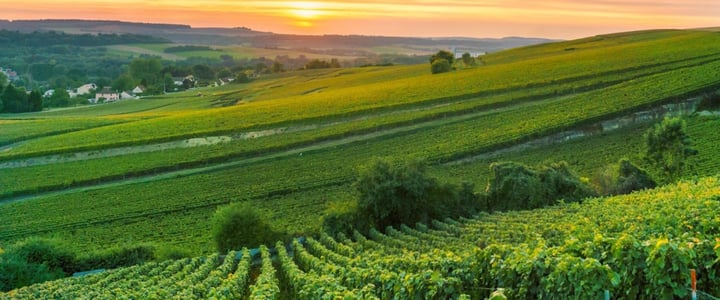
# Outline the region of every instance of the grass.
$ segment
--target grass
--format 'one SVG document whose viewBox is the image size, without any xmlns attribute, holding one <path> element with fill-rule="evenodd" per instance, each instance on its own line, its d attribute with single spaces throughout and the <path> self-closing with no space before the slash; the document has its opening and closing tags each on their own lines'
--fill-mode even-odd
<svg viewBox="0 0 720 300">
<path fill-rule="evenodd" d="M 201 254 L 212 251 L 207 222 L 217 206 L 240 200 L 261 208 L 277 227 L 290 233 L 302 234 L 317 232 L 325 207 L 354 198 L 350 187 L 356 167 L 377 156 L 426 159 L 432 164 L 432 171 L 444 179 L 473 181 L 482 190 L 490 159 L 453 167 L 441 164 L 482 153 L 685 96 L 720 85 L 720 56 L 716 52 L 720 37 L 710 33 L 669 31 L 637 33 L 538 46 L 487 55 L 487 66 L 430 76 L 427 66 L 317 70 L 272 75 L 247 84 L 192 91 L 143 100 L 26 115 L 19 120 L 0 119 L 0 131 L 15 130 L 17 139 L 26 124 L 56 124 L 58 128 L 75 128 L 72 121 L 81 118 L 93 121 L 120 120 L 125 123 L 103 126 L 88 124 L 70 133 L 48 132 L 46 137 L 36 137 L 0 154 L 0 161 L 85 150 L 97 151 L 118 146 L 139 146 L 197 136 L 236 134 L 256 130 L 318 126 L 314 128 L 212 146 L 139 153 L 91 160 L 0 170 L 0 195 L 27 194 L 31 199 L 2 205 L 0 235 L 3 245 L 31 235 L 56 235 L 74 242 L 80 248 L 149 241 L 181 245 Z M 558 145 L 524 152 L 504 154 L 496 159 L 513 159 L 533 164 L 551 160 L 567 160 L 586 176 L 606 164 L 617 160 L 624 141 L 636 141 L 637 135 L 610 134 L 573 143 L 568 148 Z M 701 153 L 702 175 L 713 171 L 717 159 L 702 152 L 714 153 L 716 119 L 691 119 Z M 212 106 L 236 101 L 236 106 L 218 108 Z M 577 49 L 564 51 L 570 45 Z"/>
</svg>

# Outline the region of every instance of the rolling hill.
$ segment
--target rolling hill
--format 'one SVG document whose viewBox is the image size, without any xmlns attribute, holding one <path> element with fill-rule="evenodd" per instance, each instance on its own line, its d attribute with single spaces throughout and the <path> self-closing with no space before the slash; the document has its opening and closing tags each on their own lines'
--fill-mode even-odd
<svg viewBox="0 0 720 300">
<path fill-rule="evenodd" d="M 484 65 L 462 67 L 445 74 L 431 75 L 429 65 L 313 70 L 282 73 L 259 78 L 252 82 L 89 107 L 0 117 L 0 245 L 0 249 L 31 236 L 61 238 L 81 252 L 119 245 L 150 243 L 180 247 L 198 256 L 214 253 L 209 220 L 218 207 L 240 201 L 258 208 L 276 229 L 290 236 L 317 236 L 327 208 L 353 202 L 355 169 L 376 157 L 426 160 L 431 173 L 446 181 L 469 181 L 480 192 L 488 182 L 488 164 L 498 160 L 515 160 L 531 164 L 565 160 L 586 178 L 640 149 L 642 133 L 652 122 L 635 121 L 616 132 L 603 129 L 603 121 L 632 116 L 637 112 L 677 103 L 720 88 L 720 34 L 704 31 L 658 30 L 615 34 L 507 50 L 483 56 Z M 606 289 L 625 293 L 639 283 L 648 299 L 669 292 L 659 283 L 683 281 L 690 266 L 717 273 L 710 261 L 717 259 L 712 212 L 717 203 L 717 174 L 720 119 L 716 116 L 689 116 L 687 125 L 700 153 L 694 175 L 707 178 L 642 193 L 543 210 L 491 215 L 395 230 L 365 238 L 309 240 L 305 245 L 294 244 L 295 257 L 280 255 L 280 262 L 261 268 L 280 279 L 259 287 L 244 268 L 217 256 L 151 265 L 31 288 L 0 297 L 34 293 L 84 294 L 93 289 L 111 290 L 113 280 L 123 294 L 135 276 L 160 277 L 172 274 L 188 280 L 187 290 L 172 293 L 192 293 L 234 284 L 244 291 L 287 285 L 282 290 L 313 298 L 305 288 L 331 277 L 327 295 L 375 295 L 384 299 L 387 292 L 433 294 L 439 298 L 487 295 L 478 288 L 506 288 L 509 296 L 537 295 L 551 289 L 563 294 L 592 296 Z M 599 128 L 599 133 L 591 137 L 509 151 L 514 146 L 581 128 Z M 633 260 L 648 262 L 648 270 L 641 274 L 622 268 L 627 263 L 607 253 L 612 250 L 633 252 Z M 649 264 L 675 257 L 676 273 L 666 274 Z M 598 285 L 574 283 L 566 273 L 595 278 Z M 403 248 L 419 262 L 403 261 Z M 685 288 L 677 285 L 669 293 L 680 296 Z M 537 227 L 519 221 L 538 219 Z M 382 254 L 394 258 L 373 263 Z M 705 283 L 717 283 L 715 277 L 704 277 Z M 162 284 L 147 286 L 157 293 Z M 683 260 L 694 255 L 701 263 Z M 422 264 L 435 272 L 420 272 Z M 408 266 L 393 265 L 393 259 Z"/>
</svg>

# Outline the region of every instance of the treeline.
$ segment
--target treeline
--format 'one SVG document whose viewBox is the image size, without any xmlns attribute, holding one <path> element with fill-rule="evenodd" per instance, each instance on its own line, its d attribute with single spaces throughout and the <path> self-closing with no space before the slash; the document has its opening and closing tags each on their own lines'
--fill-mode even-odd
<svg viewBox="0 0 720 300">
<path fill-rule="evenodd" d="M 168 53 L 178 53 L 182 52 L 199 51 L 219 51 L 217 50 L 207 46 L 187 45 L 182 45 L 184 46 L 179 46 L 171 47 L 164 49 L 163 52 Z"/>
<path fill-rule="evenodd" d="M 11 84 L 4 86 L 3 83 L 4 78 L 0 77 L 0 112 L 9 113 L 17 113 L 41 111 L 43 107 L 43 101 L 42 96 L 39 91 L 36 90 L 29 93 L 22 87 L 18 88 Z"/>
<path fill-rule="evenodd" d="M 16 31 L 0 30 L 0 45 L 10 46 L 31 47 L 44 47 L 56 45 L 93 46 L 101 46 L 125 44 L 133 44 L 172 43 L 168 39 L 151 36 L 134 34 L 88 34 L 68 34 L 61 32 L 52 31 L 44 32 L 22 33 Z"/>
</svg>

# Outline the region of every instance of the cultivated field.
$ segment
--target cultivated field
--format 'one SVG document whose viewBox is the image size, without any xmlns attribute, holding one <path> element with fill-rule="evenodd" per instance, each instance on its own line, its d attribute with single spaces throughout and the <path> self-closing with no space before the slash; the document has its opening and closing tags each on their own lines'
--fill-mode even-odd
<svg viewBox="0 0 720 300">
<path fill-rule="evenodd" d="M 296 236 L 317 234 L 326 208 L 355 199 L 351 185 L 357 167 L 376 157 L 414 158 L 428 161 L 431 171 L 445 181 L 471 181 L 479 191 L 485 188 L 489 163 L 495 160 L 515 160 L 532 164 L 565 159 L 586 178 L 619 158 L 637 153 L 645 125 L 568 143 L 504 154 L 459 165 L 451 163 L 552 134 L 720 88 L 720 35 L 712 32 L 676 31 L 652 31 L 603 36 L 498 52 L 482 58 L 487 64 L 432 76 L 428 65 L 319 70 L 285 73 L 258 78 L 252 83 L 196 90 L 159 97 L 73 109 L 0 117 L 0 226 L 0 247 L 31 236 L 59 237 L 72 243 L 79 250 L 147 242 L 181 247 L 201 256 L 214 252 L 208 222 L 217 207 L 232 202 L 247 202 L 258 208 L 277 229 Z M 699 176 L 717 175 L 718 117 L 693 117 L 688 120 L 690 132 L 700 151 L 696 171 Z"/>
</svg>

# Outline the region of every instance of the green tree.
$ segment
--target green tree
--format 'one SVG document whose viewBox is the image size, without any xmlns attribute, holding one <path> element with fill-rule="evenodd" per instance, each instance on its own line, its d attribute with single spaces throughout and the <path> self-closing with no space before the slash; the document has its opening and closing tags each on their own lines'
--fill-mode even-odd
<svg viewBox="0 0 720 300">
<path fill-rule="evenodd" d="M 645 142 L 645 149 L 644 158 L 662 179 L 661 182 L 666 183 L 674 182 L 682 176 L 687 165 L 687 158 L 698 154 L 697 150 L 691 147 L 692 143 L 686 129 L 686 122 L 682 119 L 678 117 L 676 118 L 666 118 L 660 123 L 649 129 L 644 136 Z"/>
<path fill-rule="evenodd" d="M 197 80 L 201 82 L 206 83 L 214 79 L 215 78 L 215 74 L 214 72 L 209 66 L 201 64 L 197 64 L 192 67 L 192 71 L 195 78 Z"/>
<path fill-rule="evenodd" d="M 4 109 L 5 112 L 16 113 L 25 112 L 29 110 L 29 106 L 27 102 L 27 95 L 24 88 L 17 88 L 12 84 L 8 84 L 3 91 L 2 95 L 0 96 L 0 100 L 2 100 Z"/>
<path fill-rule="evenodd" d="M 462 56 L 462 60 L 466 67 L 467 66 L 471 66 L 475 65 L 475 58 L 472 57 L 471 54 L 466 52 Z"/>
<path fill-rule="evenodd" d="M 279 73 L 284 71 L 284 67 L 283 64 L 277 61 L 274 61 L 271 67 L 271 71 L 274 73 Z"/>
<path fill-rule="evenodd" d="M 240 84 L 243 83 L 247 83 L 251 81 L 247 74 L 244 72 L 241 72 L 237 73 L 233 82 L 234 83 Z"/>
<path fill-rule="evenodd" d="M 274 231 L 262 216 L 253 208 L 243 204 L 233 204 L 218 209 L 212 219 L 213 233 L 218 252 L 226 253 L 230 250 L 237 250 L 246 247 L 251 248 L 264 244 L 271 245 L 279 239 L 280 235 Z"/>
<path fill-rule="evenodd" d="M 53 94 L 47 100 L 45 104 L 46 107 L 61 107 L 68 106 L 70 102 L 70 96 L 68 92 L 64 89 L 58 88 L 60 89 L 55 89 Z"/>
<path fill-rule="evenodd" d="M 42 109 L 43 104 L 42 95 L 39 91 L 35 90 L 33 90 L 29 95 L 28 97 L 29 111 L 41 111 Z"/>
<path fill-rule="evenodd" d="M 4 73 L 0 72 L 0 93 L 2 92 L 4 88 L 8 83 L 8 79 L 6 75 Z"/>
<path fill-rule="evenodd" d="M 432 74 L 435 74 L 448 72 L 451 70 L 451 66 L 446 60 L 442 59 L 436 59 L 431 65 L 431 70 Z"/>
<path fill-rule="evenodd" d="M 378 228 L 401 224 L 414 224 L 418 222 L 426 222 L 432 219 L 439 219 L 460 211 L 471 212 L 476 206 L 475 196 L 470 185 L 465 185 L 461 188 L 447 184 L 443 184 L 425 174 L 425 164 L 416 161 L 406 162 L 399 162 L 377 159 L 367 166 L 359 170 L 358 178 L 354 185 L 359 195 L 357 208 L 360 215 L 360 220 L 367 222 Z"/>
<path fill-rule="evenodd" d="M 561 199 L 567 202 L 578 202 L 587 197 L 597 195 L 594 191 L 569 169 L 568 165 L 563 162 L 532 168 L 516 162 L 501 162 L 490 165 L 492 177 L 487 189 L 488 197 L 487 210 L 511 210 L 534 209 L 554 204 Z"/>
<path fill-rule="evenodd" d="M 135 58 L 131 63 L 129 69 L 129 75 L 133 78 L 137 80 L 144 81 L 148 85 L 153 85 L 158 83 L 161 78 L 162 64 L 159 58 Z"/>
<path fill-rule="evenodd" d="M 431 64 L 440 59 L 447 61 L 450 66 L 452 66 L 453 65 L 455 61 L 455 57 L 453 53 L 443 50 L 441 50 L 435 54 L 431 56 L 430 61 Z"/>
<path fill-rule="evenodd" d="M 232 77 L 233 75 L 233 73 L 226 67 L 222 68 L 217 72 L 217 77 L 222 79 Z"/>
<path fill-rule="evenodd" d="M 126 91 L 131 90 L 136 86 L 136 82 L 135 81 L 129 74 L 126 73 L 121 75 L 112 82 L 111 86 L 113 90 L 120 91 Z"/>
</svg>

